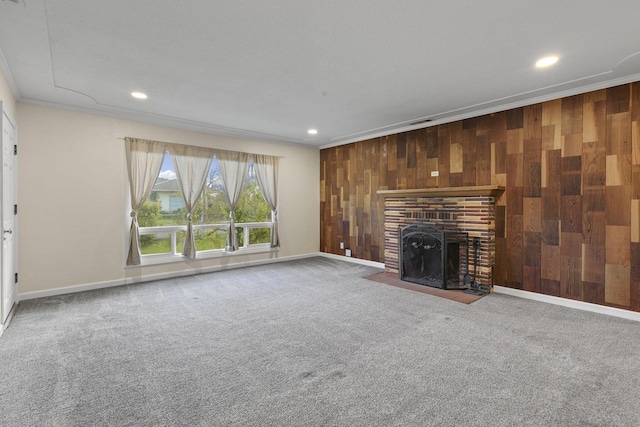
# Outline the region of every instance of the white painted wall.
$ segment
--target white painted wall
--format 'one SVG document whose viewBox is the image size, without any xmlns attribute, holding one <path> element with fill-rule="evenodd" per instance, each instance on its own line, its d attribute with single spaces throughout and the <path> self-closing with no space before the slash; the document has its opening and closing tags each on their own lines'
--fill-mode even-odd
<svg viewBox="0 0 640 427">
<path fill-rule="evenodd" d="M 20 133 L 19 173 L 18 180 L 20 227 L 19 251 L 20 293 L 35 292 L 171 273 L 181 273 L 220 266 L 314 253 L 319 250 L 319 152 L 317 148 L 242 139 L 188 131 L 47 107 L 17 103 L 17 117 Z M 129 224 L 127 183 L 123 140 L 126 136 L 256 153 L 284 156 L 280 163 L 279 212 L 281 247 L 279 252 L 179 262 L 170 264 L 124 268 Z"/>
</svg>

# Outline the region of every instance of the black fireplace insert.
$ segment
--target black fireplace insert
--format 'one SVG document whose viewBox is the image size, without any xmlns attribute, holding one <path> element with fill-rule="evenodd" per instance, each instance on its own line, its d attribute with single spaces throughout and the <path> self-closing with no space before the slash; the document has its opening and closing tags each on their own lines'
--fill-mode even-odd
<svg viewBox="0 0 640 427">
<path fill-rule="evenodd" d="M 453 231 L 445 231 L 427 223 L 399 226 L 399 274 L 401 280 L 444 289 L 464 289 L 469 286 L 465 282 L 465 275 L 468 275 L 468 233 Z"/>
</svg>

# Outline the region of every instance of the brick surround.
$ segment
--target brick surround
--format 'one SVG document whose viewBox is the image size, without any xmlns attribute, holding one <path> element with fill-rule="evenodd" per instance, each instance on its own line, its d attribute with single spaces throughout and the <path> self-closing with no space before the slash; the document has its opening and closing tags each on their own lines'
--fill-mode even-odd
<svg viewBox="0 0 640 427">
<path fill-rule="evenodd" d="M 495 236 L 496 218 L 495 199 L 494 195 L 478 195 L 466 196 L 458 195 L 447 197 L 436 196 L 432 197 L 388 197 L 392 194 L 386 194 L 384 206 L 385 226 L 385 268 L 387 272 L 398 273 L 398 228 L 406 225 L 426 222 L 446 231 L 459 231 L 468 233 L 469 239 L 470 272 L 473 273 L 473 250 L 472 241 L 474 237 L 480 237 L 481 244 L 478 254 L 477 280 L 484 284 L 494 285 L 493 268 L 495 264 L 496 254 Z"/>
</svg>

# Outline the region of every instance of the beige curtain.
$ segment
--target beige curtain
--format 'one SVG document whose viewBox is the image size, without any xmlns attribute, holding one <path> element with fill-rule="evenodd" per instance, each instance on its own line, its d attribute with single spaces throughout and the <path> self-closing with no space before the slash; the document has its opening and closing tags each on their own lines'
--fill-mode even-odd
<svg viewBox="0 0 640 427">
<path fill-rule="evenodd" d="M 274 156 L 260 155 L 256 154 L 254 156 L 254 168 L 259 186 L 265 199 L 272 211 L 272 217 L 273 227 L 271 235 L 271 240 L 270 244 L 271 248 L 275 248 L 279 247 L 278 225 L 278 216 L 277 203 L 278 197 L 277 193 L 278 185 L 278 174 L 279 158 Z"/>
<path fill-rule="evenodd" d="M 235 226 L 235 208 L 239 199 L 242 187 L 247 171 L 248 166 L 249 154 L 240 152 L 222 151 L 216 151 L 216 156 L 220 171 L 220 175 L 224 185 L 226 197 L 230 208 L 230 222 L 226 245 L 226 251 L 233 252 L 239 248 Z"/>
<path fill-rule="evenodd" d="M 131 213 L 130 242 L 126 265 L 139 265 L 141 256 L 139 240 L 139 227 L 137 218 L 137 214 L 140 207 L 147 199 L 159 174 L 166 148 L 166 144 L 160 142 L 137 139 L 127 137 L 125 140 L 126 157 L 131 199 Z"/>
<path fill-rule="evenodd" d="M 192 221 L 192 212 L 196 202 L 203 192 L 211 163 L 214 153 L 212 149 L 202 147 L 175 145 L 170 145 L 169 149 L 174 165 L 179 185 L 180 186 L 187 213 L 187 230 L 182 255 L 192 259 L 196 257 L 196 247 Z"/>
</svg>

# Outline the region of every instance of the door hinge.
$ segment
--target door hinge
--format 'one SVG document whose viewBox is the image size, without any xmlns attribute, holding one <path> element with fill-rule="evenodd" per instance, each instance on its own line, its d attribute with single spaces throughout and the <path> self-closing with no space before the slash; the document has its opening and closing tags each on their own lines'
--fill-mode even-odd
<svg viewBox="0 0 640 427">
<path fill-rule="evenodd" d="M 14 215 L 17 215 L 18 211 L 18 205 L 16 204 L 14 204 Z"/>
<path fill-rule="evenodd" d="M 14 145 L 14 155 L 17 155 L 18 153 L 17 145 Z"/>
<path fill-rule="evenodd" d="M 16 271 L 15 276 L 15 283 L 18 283 L 18 274 Z"/>
</svg>

